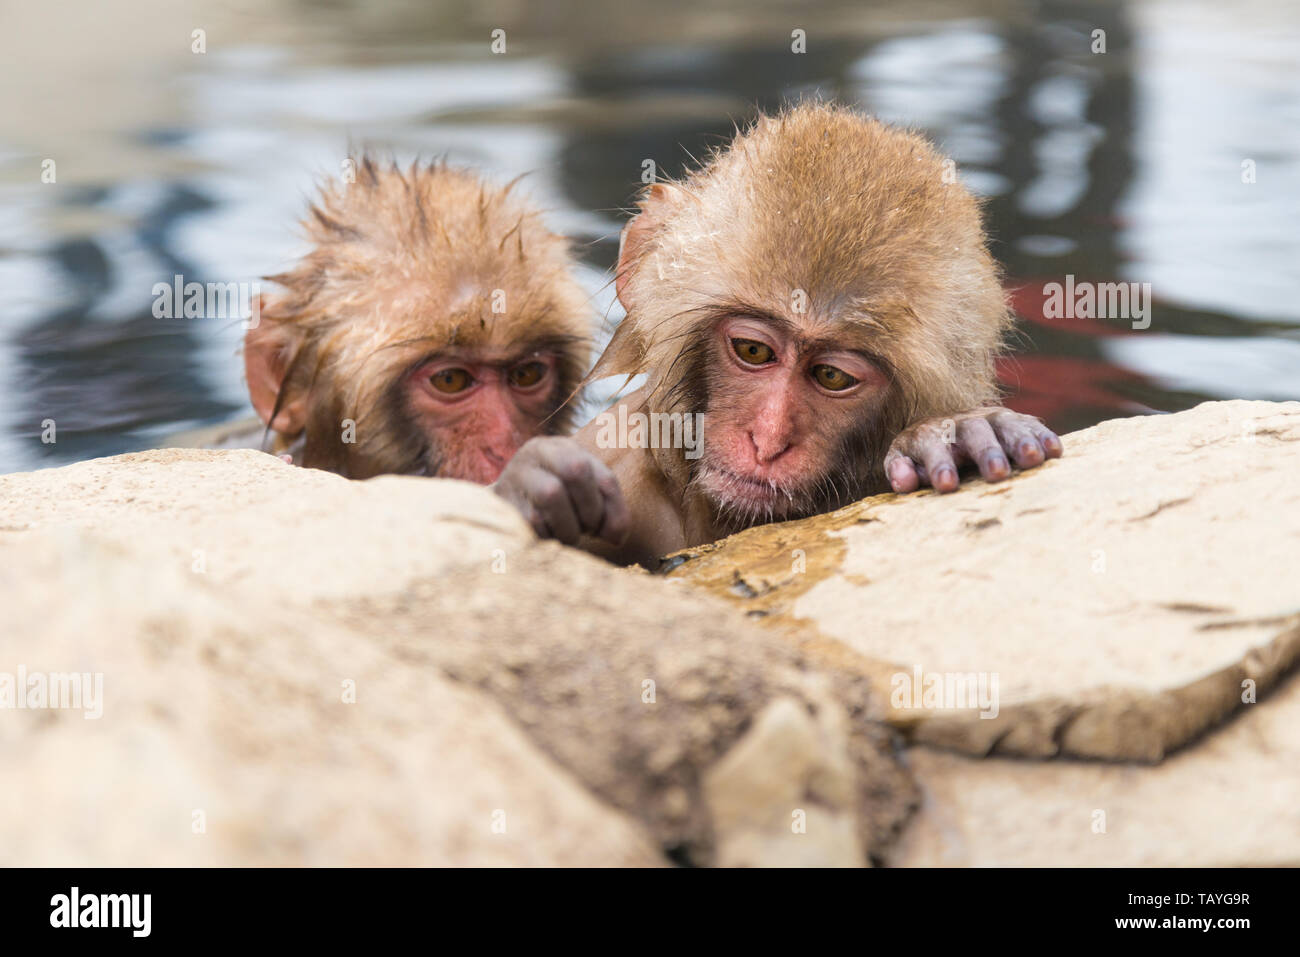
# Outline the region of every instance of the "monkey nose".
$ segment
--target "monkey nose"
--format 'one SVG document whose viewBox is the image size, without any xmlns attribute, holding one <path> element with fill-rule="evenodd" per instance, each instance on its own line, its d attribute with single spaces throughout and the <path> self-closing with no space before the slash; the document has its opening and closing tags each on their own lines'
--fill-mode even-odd
<svg viewBox="0 0 1300 957">
<path fill-rule="evenodd" d="M 502 470 L 507 462 L 512 456 L 512 452 L 504 452 L 490 448 L 484 448 L 480 451 L 484 462 L 489 468 L 498 473 Z"/>
<path fill-rule="evenodd" d="M 786 452 L 790 447 L 790 442 L 784 436 L 756 435 L 752 430 L 749 435 L 757 464 L 765 465 L 770 464 Z"/>
</svg>

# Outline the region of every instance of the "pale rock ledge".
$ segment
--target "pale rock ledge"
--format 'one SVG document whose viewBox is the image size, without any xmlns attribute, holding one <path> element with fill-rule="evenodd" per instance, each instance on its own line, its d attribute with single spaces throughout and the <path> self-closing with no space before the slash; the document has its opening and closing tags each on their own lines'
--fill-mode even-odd
<svg viewBox="0 0 1300 957">
<path fill-rule="evenodd" d="M 924 800 L 888 861 L 900 865 L 1300 865 L 1300 680 L 1293 674 L 1300 649 L 1300 403 L 1210 402 L 1185 413 L 1110 421 L 1066 437 L 1066 457 L 996 486 L 976 481 L 952 495 L 877 496 L 827 516 L 761 528 L 673 557 L 669 576 L 705 588 L 788 637 L 823 668 L 869 679 L 878 717 L 904 732 Z M 915 692 L 933 675 L 969 691 L 998 676 L 998 708 L 930 708 Z"/>
<path fill-rule="evenodd" d="M 0 864 L 724 864 L 1300 864 L 1300 683 L 1288 672 L 1300 651 L 1300 403 L 1225 402 L 1176 415 L 1114 421 L 1066 437 L 1067 457 L 995 487 L 975 481 L 954 495 L 879 496 L 817 519 L 759 528 L 674 558 L 666 576 L 623 570 L 533 536 L 524 523 L 489 491 L 462 483 L 397 477 L 353 483 L 252 452 L 155 451 L 0 477 L 0 685 L 17 670 L 103 674 L 102 718 L 86 720 L 80 711 L 0 708 Z M 898 689 L 933 675 L 997 677 L 995 708 L 936 709 Z"/>
</svg>

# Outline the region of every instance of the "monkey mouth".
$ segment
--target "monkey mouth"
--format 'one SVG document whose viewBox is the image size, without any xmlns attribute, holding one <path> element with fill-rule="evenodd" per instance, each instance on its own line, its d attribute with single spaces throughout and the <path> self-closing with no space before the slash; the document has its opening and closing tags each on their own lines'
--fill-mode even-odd
<svg viewBox="0 0 1300 957">
<path fill-rule="evenodd" d="M 717 507 L 721 517 L 745 525 L 788 518 L 799 510 L 800 496 L 777 480 L 743 475 L 715 466 L 701 467 L 697 480 L 701 488 Z"/>
<path fill-rule="evenodd" d="M 453 470 L 440 473 L 440 477 L 453 478 L 476 483 L 482 485 L 490 485 L 498 479 L 505 466 L 504 461 L 493 457 L 481 456 L 459 463 L 459 468 Z"/>
<path fill-rule="evenodd" d="M 474 452 L 468 452 L 449 458 L 441 458 L 430 460 L 408 473 L 426 477 L 462 480 L 488 486 L 497 480 L 504 469 L 509 457 L 489 450 L 481 450 Z"/>
</svg>

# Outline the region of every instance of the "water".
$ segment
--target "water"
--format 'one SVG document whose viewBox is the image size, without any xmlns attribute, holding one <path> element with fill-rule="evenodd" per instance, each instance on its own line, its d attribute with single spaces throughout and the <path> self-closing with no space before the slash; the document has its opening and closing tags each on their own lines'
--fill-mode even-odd
<svg viewBox="0 0 1300 957">
<path fill-rule="evenodd" d="M 1021 316 L 1016 359 L 1002 369 L 1012 404 L 1066 432 L 1115 415 L 1179 410 L 1212 398 L 1300 399 L 1300 6 L 1290 2 L 980 3 L 777 3 L 427 2 L 73 1 L 5 9 L 0 40 L 0 471 L 34 468 L 147 447 L 169 432 L 246 413 L 237 321 L 154 319 L 152 287 L 179 274 L 196 281 L 246 282 L 281 270 L 303 251 L 294 226 L 317 174 L 337 174 L 350 145 L 367 144 L 403 157 L 445 154 L 504 181 L 520 173 L 555 225 L 579 242 L 585 284 L 612 320 L 619 315 L 607 282 L 621 221 L 648 157 L 669 175 L 730 134 L 733 121 L 814 91 L 925 131 L 958 160 L 961 177 L 987 199 L 988 223 Z M 1042 318 L 1043 287 L 1072 274 L 1078 281 L 1151 283 L 1151 328 L 1135 331 L 1128 322 Z M 807 53 L 791 53 L 792 30 L 806 30 Z M 506 54 L 490 52 L 492 30 L 505 29 Z M 192 52 L 193 30 L 206 30 L 206 53 Z M 54 420 L 58 442 L 41 442 L 43 421 Z M 44 160 L 55 160 L 56 183 L 40 181 Z M 1105 30 L 1106 53 L 1090 52 L 1096 30 Z M 1255 183 L 1243 182 L 1243 162 L 1254 162 Z"/>
</svg>

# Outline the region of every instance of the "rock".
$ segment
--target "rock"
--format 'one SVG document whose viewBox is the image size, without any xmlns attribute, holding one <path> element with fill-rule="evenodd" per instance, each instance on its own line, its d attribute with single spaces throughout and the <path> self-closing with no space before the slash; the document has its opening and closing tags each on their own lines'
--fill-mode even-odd
<svg viewBox="0 0 1300 957">
<path fill-rule="evenodd" d="M 976 759 L 923 746 L 909 750 L 909 763 L 923 783 L 924 803 L 889 862 L 900 866 L 1133 867 L 1165 866 L 1250 867 L 1300 866 L 1300 683 L 1293 675 L 1273 697 L 1242 708 L 1242 713 L 1220 729 L 1154 767 L 1074 760 L 1028 761 L 1004 758 Z"/>
<path fill-rule="evenodd" d="M 789 699 L 819 712 L 819 725 L 844 728 L 855 794 L 848 822 L 857 858 L 882 860 L 916 804 L 916 787 L 900 762 L 889 730 L 866 716 L 871 709 L 868 683 L 856 675 L 813 674 L 805 657 L 781 638 L 758 628 L 718 600 L 645 574 L 622 570 L 550 542 L 513 555 L 505 571 L 468 567 L 414 586 L 399 595 L 346 598 L 316 609 L 394 649 L 396 655 L 432 662 L 456 680 L 488 692 L 541 746 L 604 800 L 645 823 L 676 862 L 714 864 L 731 822 L 718 823 L 702 783 L 709 769 L 727 754 L 773 701 Z M 782 779 L 788 768 L 774 757 L 767 773 Z M 790 808 L 775 826 L 779 835 L 790 834 Z"/>
<path fill-rule="evenodd" d="M 860 674 L 873 682 L 885 717 L 918 741 L 977 755 L 1073 756 L 1154 762 L 1202 734 L 1240 707 L 1244 688 L 1263 695 L 1300 657 L 1300 484 L 1300 403 L 1221 402 L 1180 414 L 1110 421 L 1067 437 L 1065 457 L 997 486 L 974 481 L 955 494 L 880 495 L 826 516 L 752 530 L 678 556 L 670 577 L 701 586 L 764 622 L 797 632 L 804 650 L 825 666 Z M 912 688 L 962 675 L 997 683 L 997 708 L 919 708 Z"/>
<path fill-rule="evenodd" d="M 262 453 L 173 450 L 142 453 L 0 478 L 0 670 L 103 674 L 102 718 L 67 710 L 0 710 L 0 864 L 451 864 L 642 865 L 719 862 L 734 830 L 729 819 L 716 821 L 701 781 L 775 700 L 817 709 L 817 728 L 836 727 L 836 831 L 854 861 L 883 858 L 916 804 L 916 790 L 887 728 L 867 718 L 868 684 L 856 675 L 814 675 L 801 652 L 713 597 L 534 538 L 516 514 L 488 491 L 465 483 L 397 477 L 358 482 L 287 466 Z M 807 841 L 765 861 L 799 860 Z M 816 800 L 826 787 L 820 770 L 811 779 Z M 748 765 L 752 779 L 765 775 L 761 759 Z M 769 775 L 787 771 L 773 756 Z"/>
<path fill-rule="evenodd" d="M 954 495 L 877 496 L 825 517 L 764 527 L 674 557 L 665 576 L 624 569 L 535 537 L 511 509 L 479 486 L 410 477 L 351 482 L 254 452 L 157 451 L 0 478 L 0 865 L 310 864 L 765 865 L 1219 865 L 1300 863 L 1300 680 L 1290 673 L 1300 650 L 1300 403 L 1229 402 L 1174 415 L 1109 422 L 1066 438 L 1067 457 L 995 487 L 976 481 Z M 102 694 L 78 709 L 11 708 L 17 670 L 102 675 Z"/>
<path fill-rule="evenodd" d="M 263 453 L 250 450 L 220 452 L 175 449 L 144 452 L 79 463 L 62 468 L 0 476 L 0 530 L 20 531 L 48 527 L 84 528 L 129 541 L 138 560 L 191 571 L 217 586 L 242 584 L 267 594 L 303 603 L 340 594 L 392 591 L 463 564 L 485 564 L 531 544 L 535 536 L 513 508 L 472 483 L 440 480 L 434 496 L 420 479 L 388 476 L 358 483 L 318 470 L 297 469 Z M 424 542 L 411 542 L 414 530 L 437 528 Z"/>
<path fill-rule="evenodd" d="M 662 857 L 643 829 L 599 801 L 534 745 L 488 696 L 455 684 L 431 666 L 401 663 L 357 634 L 278 609 L 249 590 L 241 595 L 131 552 L 129 545 L 66 529 L 2 544 L 4 671 L 97 672 L 103 675 L 102 717 L 93 720 L 67 709 L 0 711 L 0 865 L 85 866 L 505 865 L 655 865 Z M 356 688 L 356 704 L 344 702 L 345 681 Z"/>
<path fill-rule="evenodd" d="M 748 732 L 706 775 L 704 790 L 718 838 L 717 863 L 732 866 L 859 866 L 865 862 L 854 833 L 855 796 L 842 710 L 819 708 L 815 718 L 804 704 L 789 698 L 780 698 L 761 712 Z"/>
</svg>

